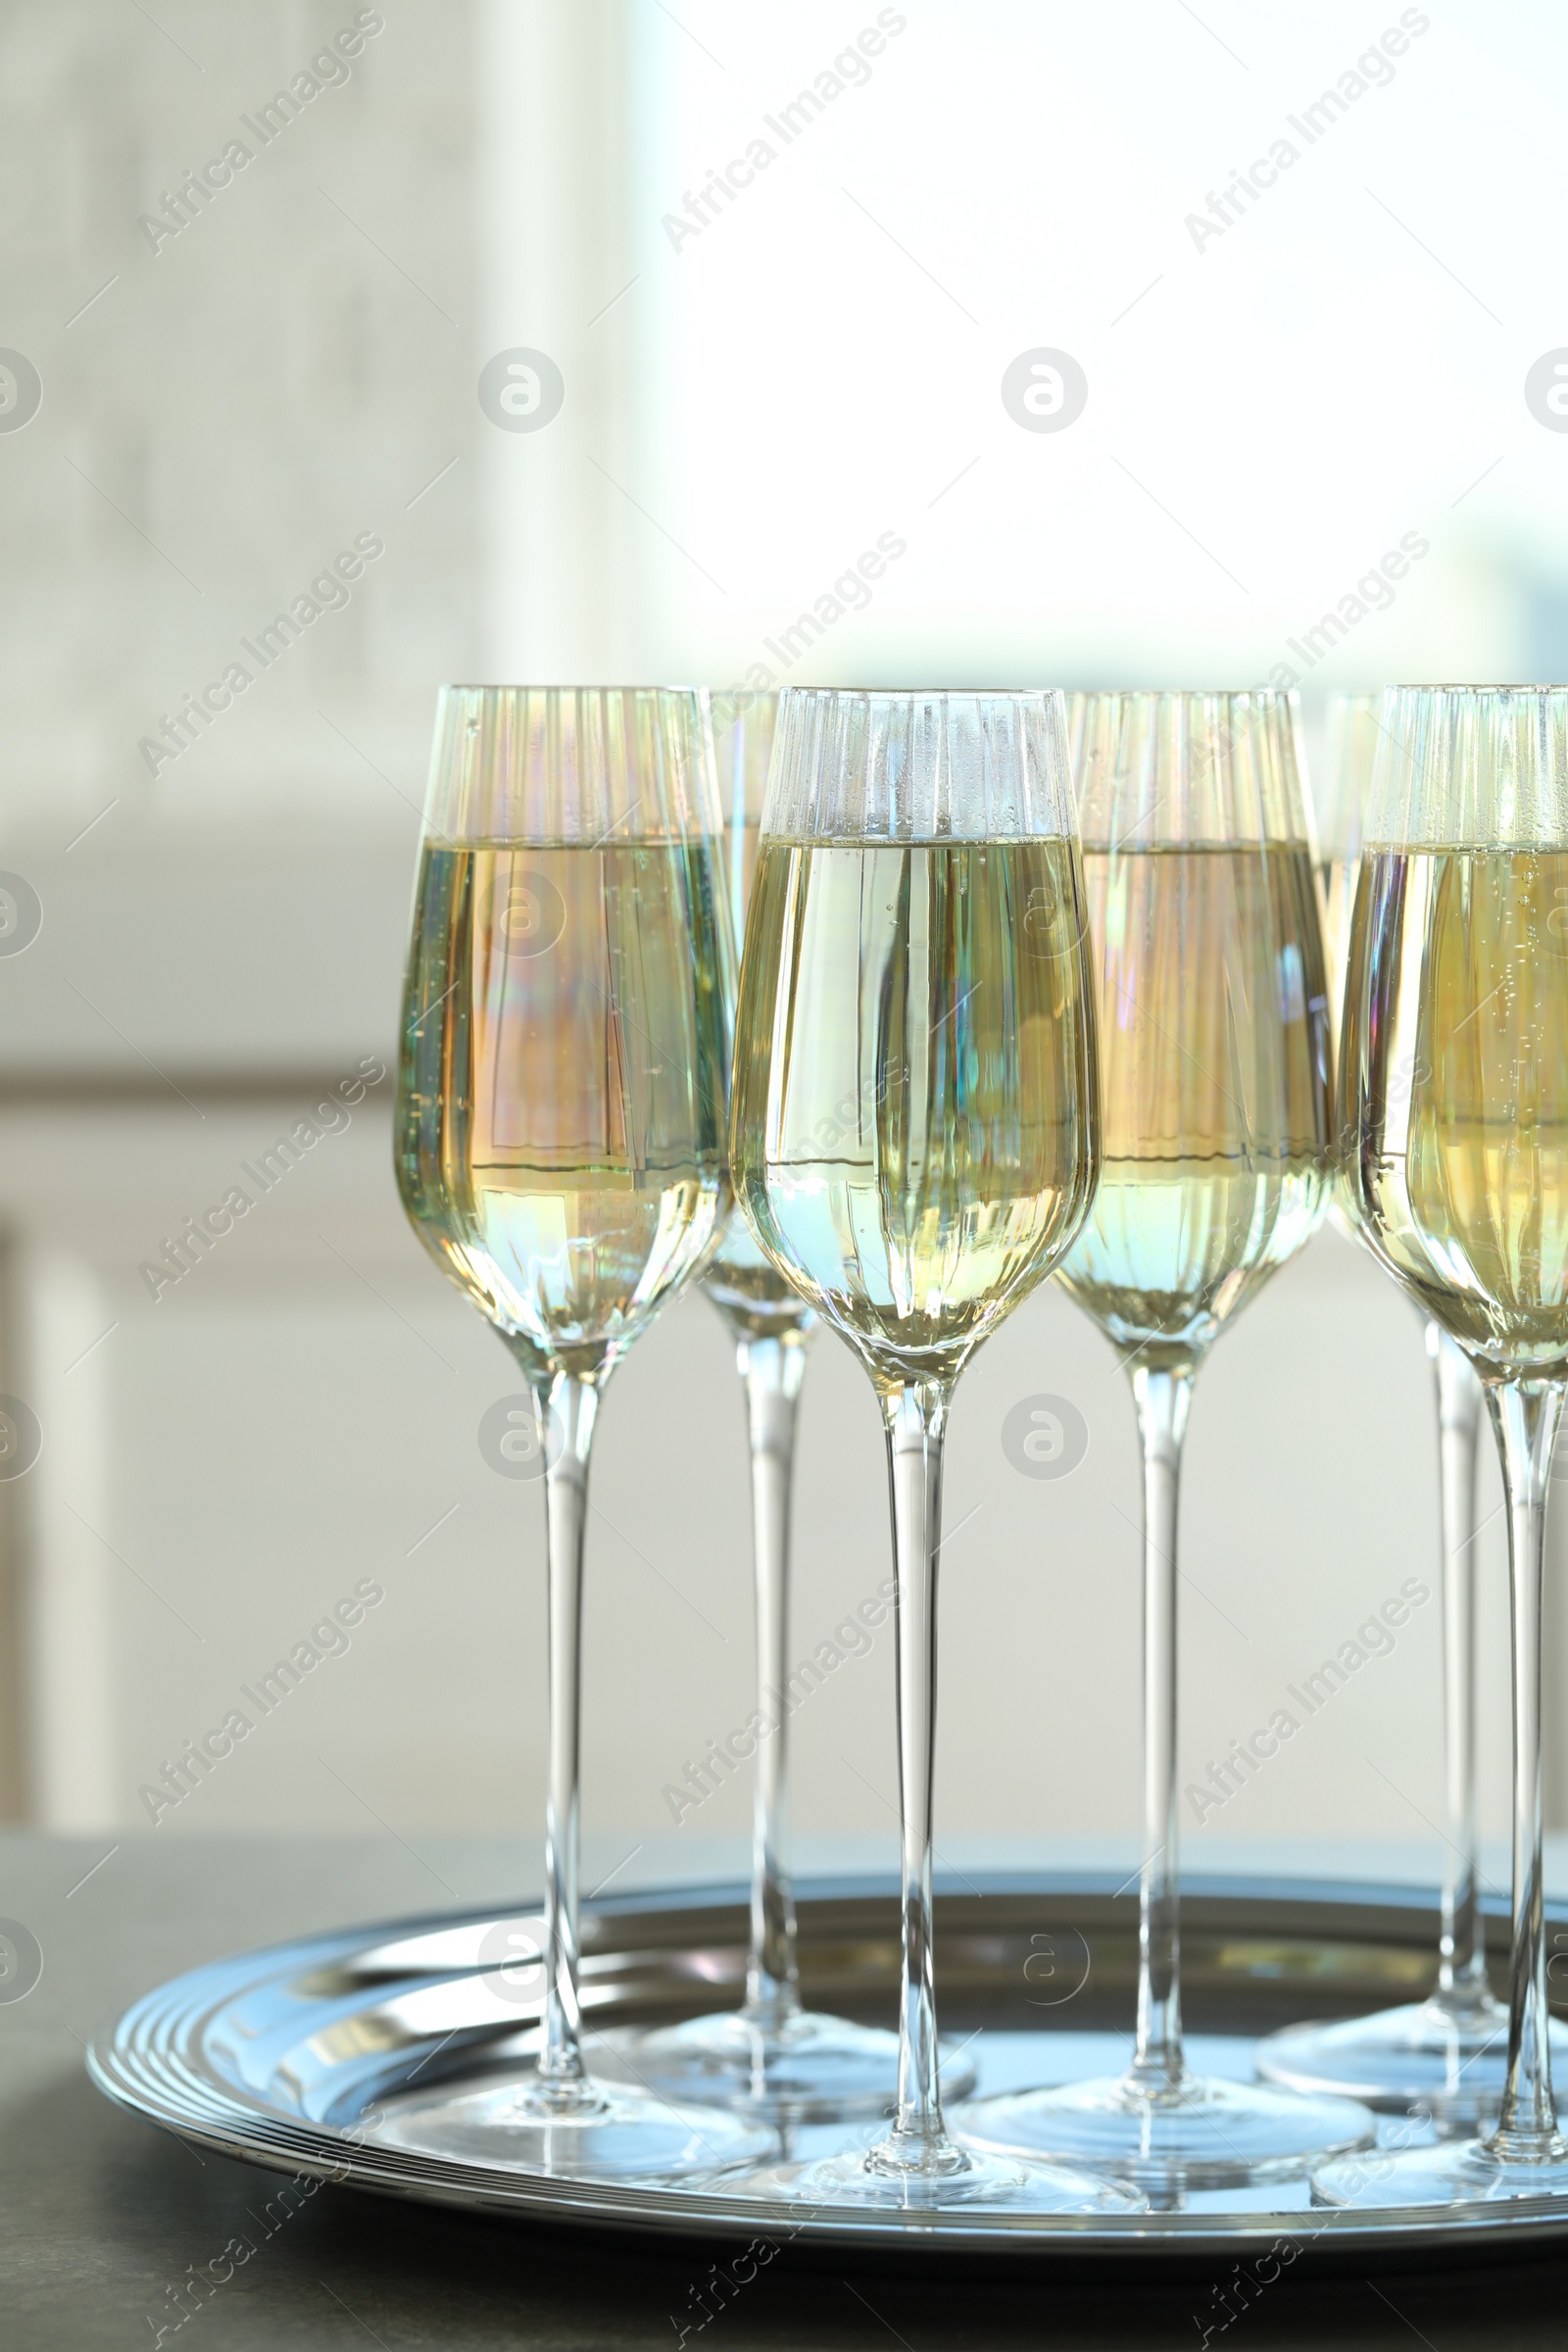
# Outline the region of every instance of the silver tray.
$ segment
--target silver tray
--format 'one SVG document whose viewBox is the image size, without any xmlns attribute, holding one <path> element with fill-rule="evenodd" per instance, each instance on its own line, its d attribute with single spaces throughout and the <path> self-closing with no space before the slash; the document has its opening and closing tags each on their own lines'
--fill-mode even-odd
<svg viewBox="0 0 1568 2352">
<path fill-rule="evenodd" d="M 309 2179 L 543 2223 L 798 2245 L 923 2248 L 949 2256 L 1243 2255 L 1284 2263 L 1308 2250 L 1508 2244 L 1568 2235 L 1568 2212 L 1546 2200 L 1442 2210 L 1312 2211 L 1305 2180 L 1186 2194 L 1177 2210 L 1114 2216 L 808 2208 L 751 2198 L 721 2180 L 680 2189 L 600 2185 L 459 2164 L 377 2142 L 377 2128 L 403 2095 L 508 2075 L 531 2052 L 538 2006 L 493 1973 L 511 1928 L 539 1936 L 534 1904 L 418 1918 L 310 1938 L 210 1964 L 152 1991 L 95 2038 L 89 2076 L 116 2103 L 207 2148 Z M 1107 2072 L 1125 2061 L 1136 1979 L 1137 1902 L 1106 1877 L 1010 1875 L 938 1886 L 936 1966 L 944 2033 L 974 2036 L 983 2091 Z M 1196 2063 L 1248 2078 L 1256 2036 L 1298 2018 L 1351 2014 L 1419 1997 L 1430 1987 L 1437 1935 L 1436 1899 L 1420 1891 L 1284 1882 L 1194 1880 L 1183 1892 L 1184 2001 Z M 582 2002 L 590 2034 L 693 2015 L 740 1999 L 748 1912 L 742 1886 L 631 1895 L 587 1906 L 583 1922 Z M 798 1889 L 803 1984 L 810 2004 L 891 2025 L 898 1965 L 898 1892 L 891 1881 L 810 1882 Z M 848 2132 L 819 2126 L 793 2132 L 789 2154 L 809 2156 L 844 2143 Z M 1408 2142 L 1411 2127 L 1385 2121 L 1379 2136 Z M 1488 1932 L 1500 1960 L 1507 1922 L 1494 1916 Z M 1548 1926 L 1568 1925 L 1568 1904 L 1548 1905 Z"/>
</svg>

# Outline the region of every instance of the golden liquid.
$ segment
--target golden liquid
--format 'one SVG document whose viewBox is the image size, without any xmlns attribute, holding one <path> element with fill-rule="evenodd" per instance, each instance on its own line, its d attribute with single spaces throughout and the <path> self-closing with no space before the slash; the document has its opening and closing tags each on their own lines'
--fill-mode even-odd
<svg viewBox="0 0 1568 2352">
<path fill-rule="evenodd" d="M 731 1212 L 703 1278 L 703 1288 L 739 1336 L 765 1338 L 808 1328 L 815 1319 L 808 1304 L 758 1248 L 738 1202 Z M 744 822 L 726 827 L 725 860 L 737 940 L 743 940 L 759 850 L 760 820 L 749 816 Z"/>
<path fill-rule="evenodd" d="M 1568 851 L 1369 852 L 1363 861 L 1354 913 L 1340 1099 L 1349 1197 L 1374 1249 L 1426 1311 L 1498 1376 L 1568 1378 Z"/>
<path fill-rule="evenodd" d="M 1329 1021 L 1336 1070 L 1338 1066 L 1350 936 L 1359 859 L 1323 859 L 1317 867 L 1327 981 Z M 1341 1185 L 1337 1185 L 1330 1200 L 1329 1217 L 1337 1229 L 1348 1240 L 1362 1240 L 1352 1210 Z"/>
<path fill-rule="evenodd" d="M 737 1195 L 767 1256 L 792 1270 L 810 1302 L 857 1349 L 885 1393 L 920 1378 L 951 1382 L 975 1345 L 1046 1275 L 1083 1218 L 1098 1164 L 1094 1030 L 1078 851 L 1066 841 L 900 845 L 768 840 L 760 852 L 741 983 L 731 1133 Z"/>
<path fill-rule="evenodd" d="M 725 833 L 725 869 L 737 941 L 743 940 L 760 847 L 760 818 L 749 815 L 740 822 L 727 822 Z"/>
<path fill-rule="evenodd" d="M 1120 1348 L 1154 1369 L 1194 1364 L 1247 1298 L 1310 1237 L 1327 1205 L 1333 1171 L 1328 1024 L 1319 917 L 1311 863 L 1306 850 L 1272 844 L 1265 852 L 1220 848 L 1085 851 L 1084 863 L 1100 977 L 1102 1176 L 1091 1214 L 1058 1278 Z"/>
<path fill-rule="evenodd" d="M 425 848 L 405 998 L 397 1159 L 399 1187 L 411 1219 L 438 1261 L 502 1330 L 560 1369 L 584 1375 L 614 1359 L 700 1258 L 730 1205 L 724 1139 L 725 1013 L 715 919 L 716 855 L 707 844 Z"/>
<path fill-rule="evenodd" d="M 1329 1015 L 1332 1034 L 1337 1041 L 1342 1017 L 1358 865 L 1358 859 L 1329 859 L 1321 862 L 1318 869 Z"/>
</svg>

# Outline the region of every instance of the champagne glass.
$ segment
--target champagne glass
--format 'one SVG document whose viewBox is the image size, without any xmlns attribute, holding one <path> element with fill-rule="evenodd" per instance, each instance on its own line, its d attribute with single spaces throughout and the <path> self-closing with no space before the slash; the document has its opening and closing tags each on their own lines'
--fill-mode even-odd
<svg viewBox="0 0 1568 2352">
<path fill-rule="evenodd" d="M 896 1687 L 903 1870 L 899 2081 L 894 2122 L 872 2144 L 762 2174 L 754 2193 L 858 2205 L 1008 2204 L 1053 2210 L 1124 2210 L 1124 2192 L 1082 2177 L 963 2150 L 944 2130 L 938 2074 L 931 1886 L 937 1573 L 944 1434 L 955 1385 L 973 1350 L 1048 1273 L 1086 1213 L 1098 1158 L 1093 1002 L 1082 937 L 1082 880 L 1058 696 L 786 691 L 781 702 L 742 970 L 730 1128 L 736 1191 L 760 1250 L 861 1359 L 878 1396 L 886 1433 L 896 1572 Z"/>
<path fill-rule="evenodd" d="M 403 2102 L 383 2137 L 461 2160 L 573 2178 L 672 2180 L 757 2158 L 773 2142 L 758 2125 L 591 2081 L 585 2066 L 578 1982 L 579 1705 L 582 1572 L 590 1447 L 602 1395 L 615 1363 L 701 1261 L 729 1206 L 724 1123 L 732 939 L 721 876 L 721 837 L 707 695 L 675 690 L 448 687 L 440 695 L 404 1004 L 397 1168 L 403 1202 L 422 1242 L 512 1348 L 531 1388 L 546 1470 L 549 1715 L 543 2018 L 537 2061 L 529 2080 Z"/>
<path fill-rule="evenodd" d="M 1552 1454 L 1568 1375 L 1568 688 L 1455 687 L 1390 689 L 1363 839 L 1345 1003 L 1340 1100 L 1347 1190 L 1360 1227 L 1385 1267 L 1461 1348 L 1480 1376 L 1501 1461 L 1509 1529 L 1514 1772 L 1512 1931 L 1506 2073 L 1498 2120 L 1485 2134 L 1389 2153 L 1374 2164 L 1327 2164 L 1313 2175 L 1314 2199 L 1337 2206 L 1385 2208 L 1568 2196 L 1568 2143 L 1557 2129 L 1551 2084 L 1542 1877 L 1541 1639 L 1544 1518 Z"/>
<path fill-rule="evenodd" d="M 1374 2119 L 1358 2104 L 1193 2075 L 1184 2061 L 1180 2011 L 1177 1758 L 1177 1495 L 1192 1383 L 1217 1337 L 1267 1279 L 1308 1241 L 1326 1209 L 1333 1171 L 1325 978 L 1309 827 L 1291 697 L 1272 693 L 1101 693 L 1074 701 L 1074 730 L 1091 928 L 1098 972 L 1103 1133 L 1100 1191 L 1058 1278 L 1116 1347 L 1131 1377 L 1142 1451 L 1144 1495 L 1144 1817 L 1137 2040 L 1125 2075 L 976 2102 L 956 2119 L 967 2142 L 1100 2165 L 1166 2195 L 1301 2171 L 1318 2154 L 1370 2141 Z"/>
<path fill-rule="evenodd" d="M 1445 1838 L 1438 1977 L 1429 1998 L 1358 2018 L 1290 2027 L 1260 2043 L 1257 2070 L 1264 2079 L 1301 2089 L 1339 2091 L 1392 2112 L 1425 2104 L 1446 2129 L 1477 2123 L 1498 2112 L 1506 2074 L 1506 2009 L 1494 1997 L 1488 1980 L 1477 1839 L 1475 1715 L 1475 1483 L 1482 1388 L 1466 1354 L 1436 1319 L 1424 1317 L 1428 1358 L 1433 1365 L 1438 1407 L 1444 1658 Z M 1382 718 L 1382 692 L 1336 696 L 1331 700 L 1328 790 L 1319 812 L 1331 1014 L 1340 1020 L 1363 827 Z M 1352 1212 L 1337 1192 L 1330 1215 L 1349 1239 L 1362 1239 Z M 1568 2045 L 1568 2034 L 1555 2021 L 1550 2030 L 1559 2055 Z"/>
<path fill-rule="evenodd" d="M 759 2112 L 801 2124 L 883 2113 L 897 2097 L 899 2046 L 896 2034 L 802 2008 L 795 1907 L 788 1867 L 789 1606 L 790 1501 L 798 1402 L 815 1315 L 805 1299 L 760 1252 L 738 1206 L 734 1208 L 702 1284 L 732 1332 L 745 1397 L 750 1447 L 758 1685 L 750 1936 L 744 2005 L 639 2037 L 633 2052 L 640 2079 L 675 2096 L 744 2102 Z M 743 692 L 711 696 L 719 791 L 726 821 L 727 877 L 736 937 L 743 938 L 779 697 L 775 693 Z M 943 2073 L 949 2095 L 961 2096 L 974 2082 L 971 2059 L 944 2054 Z"/>
</svg>

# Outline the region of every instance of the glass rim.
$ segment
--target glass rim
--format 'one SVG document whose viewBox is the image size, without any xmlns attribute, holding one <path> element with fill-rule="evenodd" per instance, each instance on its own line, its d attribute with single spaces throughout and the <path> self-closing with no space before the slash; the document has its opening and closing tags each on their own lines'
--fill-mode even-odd
<svg viewBox="0 0 1568 2352">
<path fill-rule="evenodd" d="M 431 758 L 421 817 L 421 837 L 428 843 L 558 842 L 567 847 L 589 837 L 639 842 L 721 838 L 711 699 L 707 687 L 655 685 L 645 687 L 447 683 L 437 692 Z"/>
<path fill-rule="evenodd" d="M 1170 700 L 1194 701 L 1246 699 L 1262 703 L 1270 702 L 1287 705 L 1299 700 L 1298 690 L 1261 687 L 1083 687 L 1064 690 L 1084 699 L 1092 698 L 1109 702 Z M 1366 690 L 1374 694 L 1388 692 L 1386 687 Z"/>
<path fill-rule="evenodd" d="M 882 840 L 905 843 L 1074 835 L 1067 707 L 1061 689 L 883 688 L 786 686 L 780 698 L 760 824 L 761 836 L 775 841 Z"/>
<path fill-rule="evenodd" d="M 1382 690 L 1384 694 L 1425 694 L 1435 696 L 1542 696 L 1557 694 L 1568 695 L 1568 682 L 1502 682 L 1486 684 L 1457 682 L 1400 682 L 1388 685 Z"/>
<path fill-rule="evenodd" d="M 1061 687 L 997 689 L 956 686 L 907 688 L 890 687 L 822 687 L 786 685 L 776 690 L 781 698 L 787 696 L 800 701 L 860 701 L 887 704 L 956 700 L 1021 704 L 1047 702 L 1052 696 L 1071 691 Z M 748 690 L 725 689 L 709 691 L 743 692 Z"/>
<path fill-rule="evenodd" d="M 590 694 L 627 694 L 637 696 L 667 695 L 699 695 L 733 691 L 703 685 L 675 684 L 566 684 L 504 681 L 448 681 L 439 686 L 437 694 L 488 694 L 505 695 L 545 694 L 559 696 Z"/>
</svg>

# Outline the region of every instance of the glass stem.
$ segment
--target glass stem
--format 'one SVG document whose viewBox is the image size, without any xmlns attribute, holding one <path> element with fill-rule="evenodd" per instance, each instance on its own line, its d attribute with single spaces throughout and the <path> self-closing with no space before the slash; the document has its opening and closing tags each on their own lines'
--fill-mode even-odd
<svg viewBox="0 0 1568 2352">
<path fill-rule="evenodd" d="M 545 1457 L 548 1541 L 548 1746 L 544 1908 L 547 1971 L 542 2041 L 533 2098 L 555 2112 L 581 2112 L 601 2104 L 588 2082 L 582 2059 L 578 1981 L 580 1672 L 583 1552 L 590 1446 L 599 1398 L 594 1383 L 559 1371 L 533 1395 Z"/>
<path fill-rule="evenodd" d="M 1446 1836 L 1437 2004 L 1453 2016 L 1471 2016 L 1490 2000 L 1477 1853 L 1475 1636 L 1475 1481 L 1482 1386 L 1467 1356 L 1435 1321 L 1427 1324 L 1427 1349 L 1434 1368 L 1439 1404 Z"/>
<path fill-rule="evenodd" d="M 743 1338 L 736 1358 L 746 1390 L 750 1441 L 759 1712 L 763 1720 L 756 1750 L 751 1917 L 745 2017 L 760 2034 L 777 2034 L 800 2011 L 795 1911 L 786 1859 L 788 1829 L 788 1587 L 792 1471 L 798 1405 L 807 1358 L 804 1334 Z"/>
<path fill-rule="evenodd" d="M 945 2133 L 940 2110 L 939 2058 L 934 1988 L 932 1895 L 932 1817 L 936 1684 L 937 1601 L 943 1438 L 949 1398 L 936 1383 L 914 1382 L 884 1396 L 896 1574 L 896 1688 L 902 1850 L 902 1961 L 899 2083 L 895 2123 L 866 2159 L 878 2171 L 931 2176 L 968 2170 L 968 2158 Z"/>
<path fill-rule="evenodd" d="M 1171 1369 L 1138 1368 L 1133 1374 L 1144 1480 L 1144 1818 L 1141 1879 L 1137 2044 L 1130 2074 L 1138 2088 L 1155 2097 L 1178 2093 L 1184 2078 L 1180 2005 L 1179 1841 L 1177 1802 L 1178 1648 L 1177 1643 L 1177 1521 L 1181 1456 L 1194 1374 L 1191 1365 Z"/>
<path fill-rule="evenodd" d="M 1500 2119 L 1487 2145 L 1503 2161 L 1561 2160 L 1568 2152 L 1556 2129 L 1550 2078 L 1543 1878 L 1542 1653 L 1544 1515 L 1552 1456 L 1564 1394 L 1553 1382 L 1487 1384 L 1486 1400 L 1498 1442 L 1508 1510 L 1513 1710 L 1513 1861 L 1508 2063 Z"/>
</svg>

